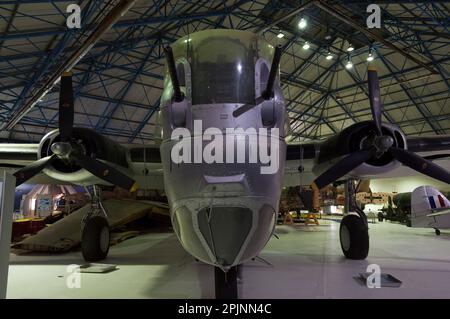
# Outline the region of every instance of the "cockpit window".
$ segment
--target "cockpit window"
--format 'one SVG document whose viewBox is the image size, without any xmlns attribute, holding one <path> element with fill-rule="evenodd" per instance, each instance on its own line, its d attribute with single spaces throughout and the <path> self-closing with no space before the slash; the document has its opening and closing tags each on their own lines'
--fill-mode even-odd
<svg viewBox="0 0 450 319">
<path fill-rule="evenodd" d="M 223 36 L 216 36 L 191 44 L 191 54 L 192 60 L 191 64 L 192 72 L 192 104 L 235 103 L 254 103 L 255 97 L 255 86 L 254 59 L 256 55 L 254 47 L 251 42 L 244 43 L 238 38 Z"/>
</svg>

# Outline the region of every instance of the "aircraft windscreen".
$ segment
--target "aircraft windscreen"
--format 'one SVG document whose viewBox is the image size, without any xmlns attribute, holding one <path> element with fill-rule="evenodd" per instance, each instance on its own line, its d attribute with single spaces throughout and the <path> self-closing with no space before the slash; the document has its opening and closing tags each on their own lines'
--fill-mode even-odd
<svg viewBox="0 0 450 319">
<path fill-rule="evenodd" d="M 254 103 L 255 95 L 255 80 L 254 65 L 255 51 L 251 42 L 244 43 L 238 38 L 232 38 L 224 36 L 215 36 L 201 41 L 197 43 L 193 41 L 191 54 L 192 60 L 191 64 L 192 72 L 192 104 L 196 105 L 201 104 L 226 103 Z"/>
</svg>

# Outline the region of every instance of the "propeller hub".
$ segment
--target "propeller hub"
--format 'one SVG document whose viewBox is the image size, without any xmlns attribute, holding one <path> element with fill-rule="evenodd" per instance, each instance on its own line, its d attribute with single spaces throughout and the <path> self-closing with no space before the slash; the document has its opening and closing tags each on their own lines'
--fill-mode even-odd
<svg viewBox="0 0 450 319">
<path fill-rule="evenodd" d="M 59 157 L 68 157 L 72 150 L 72 147 L 70 143 L 64 142 L 56 142 L 51 145 L 51 151 Z"/>
<path fill-rule="evenodd" d="M 380 136 L 375 138 L 375 140 L 374 144 L 377 149 L 377 151 L 384 153 L 385 152 L 394 145 L 395 141 L 394 140 L 391 136 L 385 136 Z"/>
</svg>

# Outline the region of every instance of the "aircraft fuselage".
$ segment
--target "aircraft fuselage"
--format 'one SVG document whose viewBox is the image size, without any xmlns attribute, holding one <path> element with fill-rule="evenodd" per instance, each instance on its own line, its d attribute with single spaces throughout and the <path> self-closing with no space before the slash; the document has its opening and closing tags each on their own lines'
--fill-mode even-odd
<svg viewBox="0 0 450 319">
<path fill-rule="evenodd" d="M 211 30 L 192 34 L 175 42 L 172 46 L 183 93 L 185 97 L 181 102 L 174 102 L 172 85 L 167 76 L 162 101 L 163 141 L 160 148 L 164 174 L 165 188 L 171 209 L 171 216 L 174 229 L 183 247 L 197 259 L 225 270 L 257 256 L 267 243 L 274 230 L 282 185 L 286 149 L 284 125 L 285 121 L 284 101 L 279 85 L 275 85 L 274 96 L 257 107 L 238 117 L 233 117 L 233 111 L 245 103 L 253 103 L 267 80 L 273 49 L 266 41 L 251 33 L 232 30 Z"/>
</svg>

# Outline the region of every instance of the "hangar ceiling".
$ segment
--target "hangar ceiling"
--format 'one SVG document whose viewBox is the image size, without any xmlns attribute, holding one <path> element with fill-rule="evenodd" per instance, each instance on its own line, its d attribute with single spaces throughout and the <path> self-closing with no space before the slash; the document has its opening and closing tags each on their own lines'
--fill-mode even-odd
<svg viewBox="0 0 450 319">
<path fill-rule="evenodd" d="M 375 31 L 385 42 L 392 43 L 404 52 L 395 50 L 358 29 L 343 22 L 330 13 L 337 12 L 360 26 L 364 26 L 367 17 L 366 8 L 371 1 L 341 0 L 323 1 L 330 11 L 313 4 L 300 11 L 304 4 L 311 1 L 276 0 L 272 1 L 213 1 L 209 0 L 185 1 L 139 0 L 132 9 L 115 24 L 74 68 L 75 122 L 77 126 L 93 128 L 119 142 L 128 143 L 151 143 L 154 139 L 155 125 L 163 83 L 163 47 L 180 37 L 196 31 L 214 28 L 231 28 L 259 32 L 273 44 L 281 44 L 285 51 L 281 64 L 281 80 L 287 103 L 292 129 L 296 140 L 320 139 L 331 135 L 356 122 L 370 119 L 367 85 L 367 57 L 370 51 L 376 59 L 370 63 L 379 70 L 382 99 L 385 107 L 384 121 L 398 124 L 407 135 L 450 134 L 450 14 L 448 1 L 428 1 L 424 3 L 409 1 L 376 1 L 382 9 L 383 29 Z M 33 95 L 86 39 L 105 16 L 119 1 L 82 0 L 77 2 L 82 7 L 82 23 L 85 28 L 68 30 L 66 26 L 66 6 L 77 1 L 47 0 L 0 1 L 0 138 L 6 141 L 38 141 L 48 131 L 57 127 L 58 85 L 54 86 L 17 124 L 11 125 L 13 115 L 17 115 Z M 301 30 L 297 24 L 302 16 L 307 20 L 307 27 Z M 350 44 L 356 49 L 351 52 L 346 51 Z M 346 67 L 350 59 L 353 65 L 350 69 Z M 311 47 L 304 50 L 306 40 Z M 413 57 L 416 62 L 406 57 L 404 53 Z"/>
</svg>

